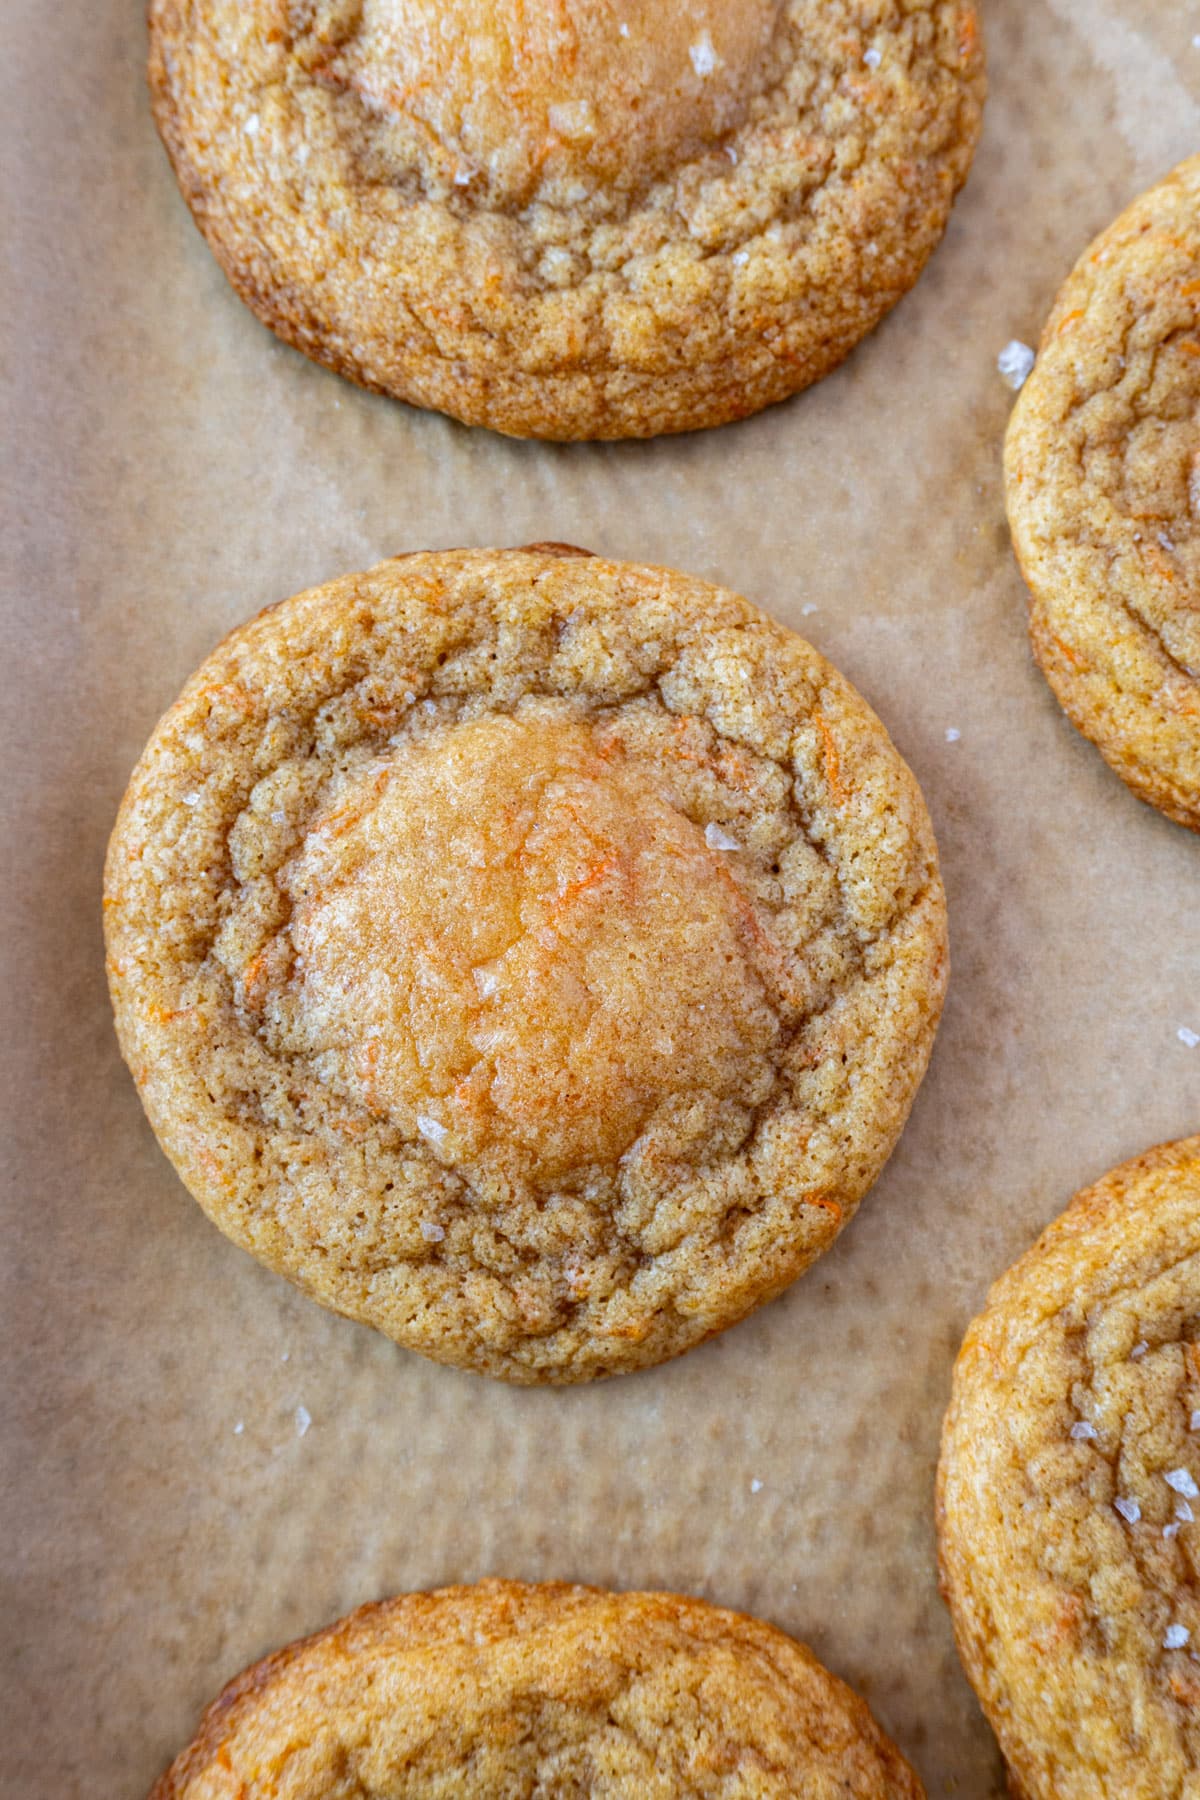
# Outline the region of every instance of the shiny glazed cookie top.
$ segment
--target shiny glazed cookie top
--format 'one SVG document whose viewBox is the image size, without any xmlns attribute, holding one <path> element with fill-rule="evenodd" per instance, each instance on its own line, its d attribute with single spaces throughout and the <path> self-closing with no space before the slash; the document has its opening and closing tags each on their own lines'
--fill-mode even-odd
<svg viewBox="0 0 1200 1800">
<path fill-rule="evenodd" d="M 523 204 L 535 196 L 565 204 L 596 185 L 634 191 L 741 123 L 763 76 L 763 59 L 782 0 L 687 0 L 667 7 L 655 0 L 574 0 L 572 4 L 528 5 L 522 0 L 331 0 L 315 6 L 302 0 L 291 7 L 293 22 L 317 49 L 310 67 L 321 80 L 357 96 L 373 114 L 414 128 L 414 155 L 429 177 L 445 177 L 499 204 Z"/>
<path fill-rule="evenodd" d="M 330 1083 L 373 1113 L 426 1140 L 446 1164 L 508 1157 L 519 1146 L 521 1172 L 536 1181 L 622 1156 L 655 1113 L 697 1093 L 746 1101 L 771 1081 L 767 1055 L 781 1031 L 755 964 L 762 956 L 754 916 L 726 868 L 732 839 L 718 832 L 718 849 L 623 752 L 619 742 L 545 705 L 512 717 L 460 722 L 433 742 L 409 744 L 340 783 L 281 882 L 292 903 L 291 956 L 261 953 L 280 973 L 255 993 L 268 1039 L 283 1052 L 311 1057 Z"/>
<path fill-rule="evenodd" d="M 228 1235 L 321 1300 L 442 1359 L 523 1381 L 586 1379 L 677 1355 L 777 1293 L 832 1242 L 889 1155 L 925 1067 L 946 984 L 945 907 L 929 821 L 913 778 L 864 701 L 815 651 L 736 596 L 679 574 L 546 549 L 408 556 L 284 602 L 231 635 L 207 660 L 158 727 L 133 778 L 109 849 L 105 896 L 110 978 L 121 1043 L 156 1131 L 193 1194 Z"/>
</svg>

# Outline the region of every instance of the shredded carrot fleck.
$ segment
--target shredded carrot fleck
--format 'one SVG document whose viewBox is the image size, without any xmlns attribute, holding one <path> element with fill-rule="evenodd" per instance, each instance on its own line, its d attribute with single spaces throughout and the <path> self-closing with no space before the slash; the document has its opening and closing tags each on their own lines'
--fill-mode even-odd
<svg viewBox="0 0 1200 1800">
<path fill-rule="evenodd" d="M 1076 322 L 1085 317 L 1085 309 L 1075 309 L 1067 314 L 1059 324 L 1058 333 L 1063 334 L 1073 327 Z"/>
<path fill-rule="evenodd" d="M 972 10 L 965 14 L 960 25 L 958 42 L 960 55 L 965 59 L 972 57 L 978 49 L 979 35 L 977 14 Z"/>
<path fill-rule="evenodd" d="M 619 865 L 618 855 L 613 855 L 590 867 L 586 874 L 570 884 L 557 896 L 553 909 L 555 913 L 575 901 L 583 893 L 603 879 L 604 875 Z"/>
<path fill-rule="evenodd" d="M 1194 357 L 1200 357 L 1200 343 L 1193 339 L 1185 339 L 1180 341 L 1177 347 L 1185 354 Z"/>
<path fill-rule="evenodd" d="M 1146 551 L 1147 559 L 1160 577 L 1171 583 L 1176 582 L 1176 575 L 1163 552 L 1156 546 L 1147 546 Z"/>
<path fill-rule="evenodd" d="M 1180 289 L 1180 293 L 1182 297 L 1192 297 L 1200 294 L 1200 280 L 1193 280 L 1182 285 Z"/>
<path fill-rule="evenodd" d="M 1082 669 L 1087 666 L 1083 658 L 1060 638 L 1052 633 L 1046 631 L 1045 635 L 1047 640 L 1059 655 L 1073 667 L 1077 669 Z"/>
<path fill-rule="evenodd" d="M 821 1193 L 803 1195 L 803 1204 L 810 1205 L 830 1213 L 839 1223 L 843 1215 L 843 1208 L 836 1202 Z"/>
<path fill-rule="evenodd" d="M 815 709 L 812 716 L 822 741 L 822 759 L 826 781 L 835 804 L 842 805 L 848 797 L 848 790 L 841 780 L 840 759 L 833 734 L 820 709 Z"/>
<path fill-rule="evenodd" d="M 251 1008 L 257 1008 L 261 998 L 261 989 L 265 987 L 266 975 L 266 962 L 265 951 L 260 951 L 246 966 L 242 974 L 243 991 L 246 1002 Z"/>
</svg>

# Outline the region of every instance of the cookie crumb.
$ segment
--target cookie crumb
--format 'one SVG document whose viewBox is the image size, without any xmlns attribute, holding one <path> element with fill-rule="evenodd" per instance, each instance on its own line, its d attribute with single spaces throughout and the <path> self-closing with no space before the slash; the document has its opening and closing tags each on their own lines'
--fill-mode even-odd
<svg viewBox="0 0 1200 1800">
<path fill-rule="evenodd" d="M 1014 391 L 1020 391 L 1032 370 L 1036 360 L 1036 353 L 1031 347 L 1019 340 L 1010 341 L 1000 353 L 997 359 L 999 373 Z"/>
<path fill-rule="evenodd" d="M 1113 1503 L 1115 1509 L 1129 1524 L 1135 1524 L 1141 1520 L 1141 1509 L 1137 1500 L 1131 1497 L 1118 1497 Z"/>
<path fill-rule="evenodd" d="M 1200 1033 L 1185 1025 L 1179 1027 L 1177 1033 L 1178 1038 L 1186 1047 L 1193 1049 L 1200 1045 Z"/>
<path fill-rule="evenodd" d="M 297 1436 L 301 1438 L 307 1433 L 312 1423 L 312 1418 L 307 1408 L 301 1404 L 295 1409 L 295 1422 Z"/>
<path fill-rule="evenodd" d="M 706 29 L 690 47 L 689 54 L 696 75 L 705 79 L 715 71 L 717 59 L 715 49 L 709 33 Z"/>
<path fill-rule="evenodd" d="M 734 851 L 744 848 L 739 841 L 722 830 L 717 824 L 711 822 L 706 825 L 704 834 L 706 844 L 711 850 Z"/>
<path fill-rule="evenodd" d="M 1200 1489 L 1188 1471 L 1182 1468 L 1177 1468 L 1166 1473 L 1164 1479 L 1173 1490 L 1189 1499 L 1200 1497 Z"/>
<path fill-rule="evenodd" d="M 1075 1440 L 1095 1440 L 1098 1436 L 1097 1430 L 1090 1422 L 1081 1420 L 1072 1425 L 1070 1432 L 1070 1437 Z"/>
<path fill-rule="evenodd" d="M 1163 1641 L 1163 1647 L 1169 1650 L 1184 1648 L 1190 1640 L 1190 1630 L 1182 1625 L 1174 1624 L 1167 1628 Z"/>
</svg>

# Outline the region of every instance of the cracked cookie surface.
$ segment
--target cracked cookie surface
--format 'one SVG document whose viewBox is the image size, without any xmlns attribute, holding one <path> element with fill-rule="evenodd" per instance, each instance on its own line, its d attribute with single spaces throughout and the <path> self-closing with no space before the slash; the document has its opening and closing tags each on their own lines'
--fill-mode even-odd
<svg viewBox="0 0 1200 1800">
<path fill-rule="evenodd" d="M 1142 196 L 1087 250 L 1055 302 L 1034 368 L 1020 395 L 1009 426 L 1005 458 L 1007 505 L 1016 551 L 1030 591 L 1030 633 L 1035 654 L 1064 710 L 1136 794 L 1178 822 L 1200 830 L 1200 160 L 1197 156 Z"/>
<path fill-rule="evenodd" d="M 857 1696 L 792 1639 L 757 1620 L 671 1594 L 615 1594 L 579 1587 L 489 1581 L 365 1606 L 320 1634 L 279 1651 L 235 1680 L 206 1713 L 196 1737 L 154 1789 L 151 1800 L 323 1800 L 337 1793 L 363 1800 L 434 1800 L 438 1796 L 606 1796 L 613 1800 L 768 1800 L 803 1794 L 807 1800 L 924 1800 L 920 1781 Z"/>
<path fill-rule="evenodd" d="M 1200 1790 L 1200 1203 L 1200 1137 L 1153 1149 L 1082 1192 L 998 1284 L 962 1344 L 943 1436 L 938 1502 L 942 1578 L 963 1662 L 1025 1800 L 1194 1800 Z"/>
<path fill-rule="evenodd" d="M 740 418 L 807 385 L 835 366 L 913 284 L 940 237 L 979 138 L 984 88 L 981 30 L 969 0 L 684 0 L 668 8 L 643 0 L 528 8 L 512 0 L 150 0 L 150 80 L 156 118 L 187 203 L 235 288 L 265 323 L 301 350 L 362 384 L 511 434 L 565 439 L 656 435 Z"/>
<path fill-rule="evenodd" d="M 735 595 L 681 575 L 552 549 L 406 556 L 270 608 L 215 650 L 155 731 L 127 793 L 108 853 L 105 900 L 110 979 L 120 1039 L 154 1129 L 186 1184 L 224 1232 L 320 1300 L 432 1356 L 519 1381 L 574 1381 L 652 1363 L 685 1350 L 781 1291 L 830 1244 L 886 1161 L 926 1067 L 947 977 L 945 907 L 930 824 L 916 783 L 866 704 L 813 649 Z"/>
</svg>

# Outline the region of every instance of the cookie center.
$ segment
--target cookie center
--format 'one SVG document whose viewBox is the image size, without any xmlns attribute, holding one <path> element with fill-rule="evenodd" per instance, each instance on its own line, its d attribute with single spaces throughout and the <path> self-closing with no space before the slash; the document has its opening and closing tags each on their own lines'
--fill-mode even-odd
<svg viewBox="0 0 1200 1800">
<path fill-rule="evenodd" d="M 359 1104 L 425 1141 L 448 1163 L 515 1151 L 521 1174 L 537 1179 L 621 1156 L 661 1105 L 701 1092 L 740 1101 L 779 1032 L 756 965 L 762 932 L 728 865 L 653 781 L 585 725 L 554 709 L 517 718 L 491 717 L 452 726 L 360 770 L 316 825 L 286 877 L 292 900 L 296 1015 L 290 1035 L 331 1082 Z"/>
<path fill-rule="evenodd" d="M 780 0 L 538 0 L 364 0 L 355 30 L 328 68 L 329 77 L 355 90 L 372 109 L 406 118 L 418 127 L 417 154 L 427 171 L 500 203 L 522 203 L 536 196 L 568 204 L 599 187 L 623 191 L 641 186 L 738 126 L 761 83 L 764 58 L 780 8 Z"/>
</svg>

